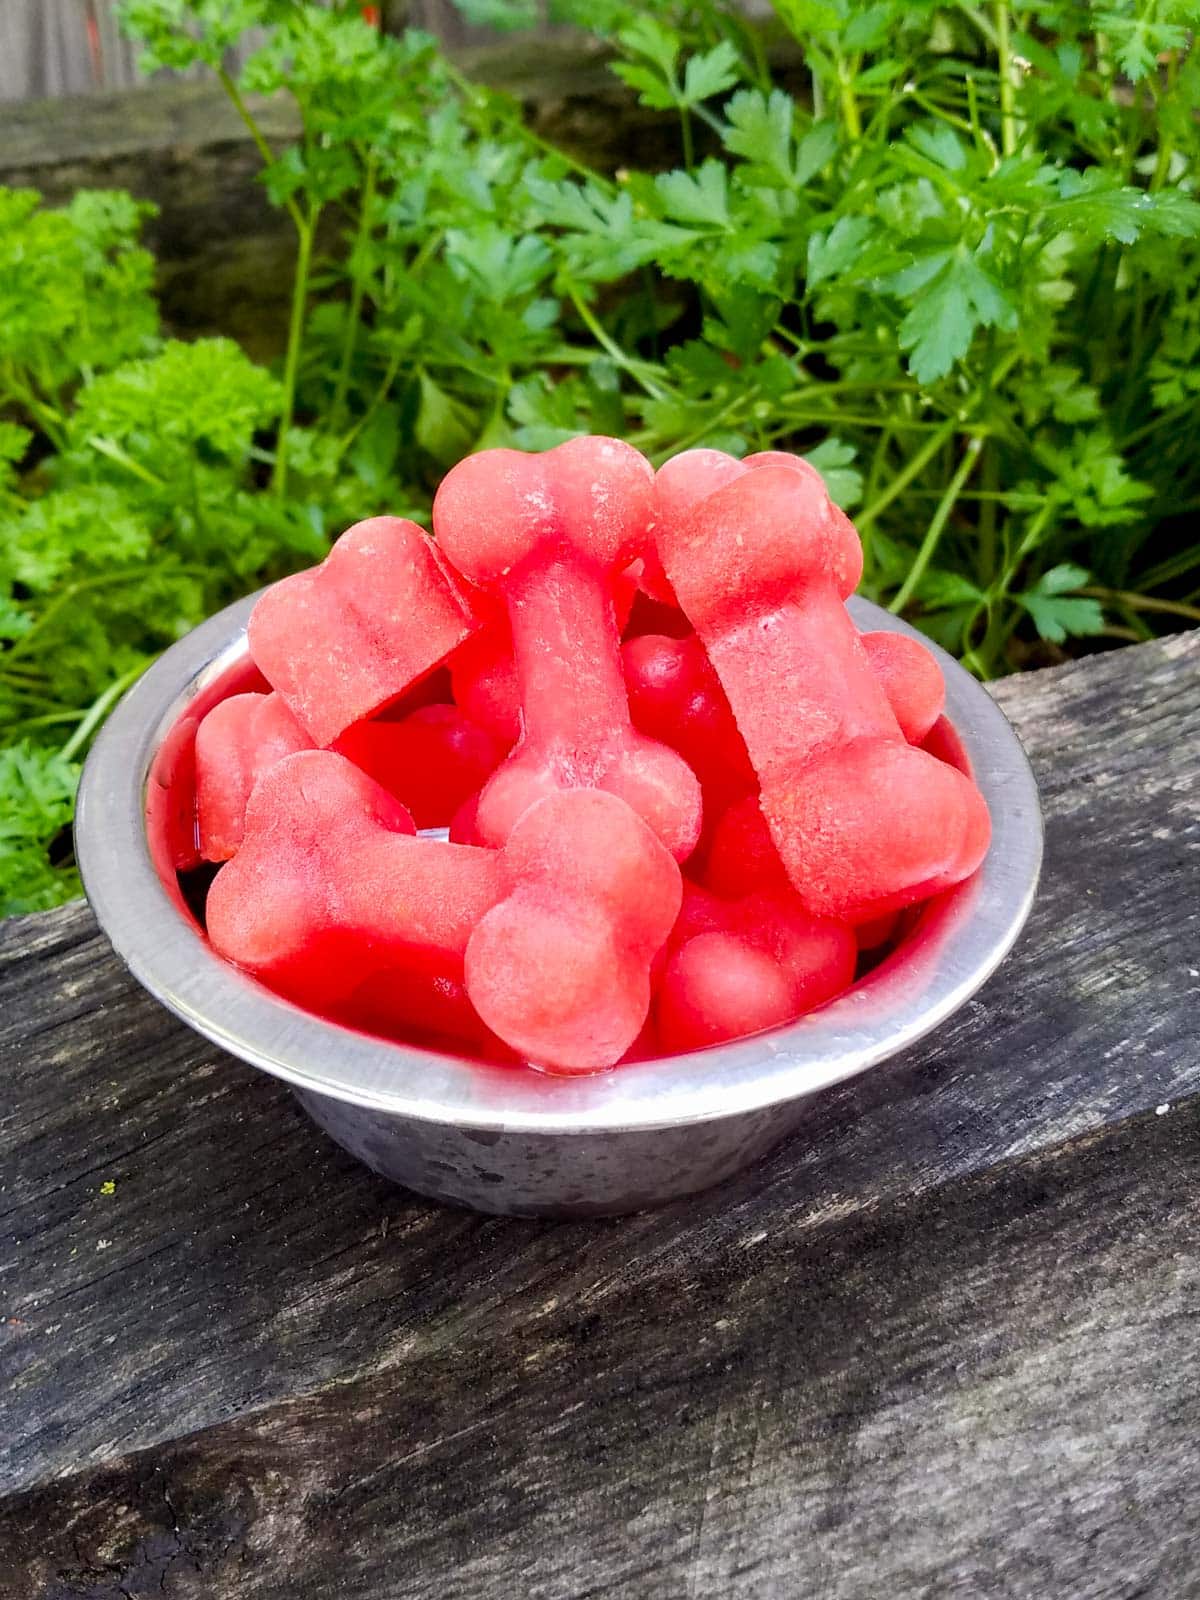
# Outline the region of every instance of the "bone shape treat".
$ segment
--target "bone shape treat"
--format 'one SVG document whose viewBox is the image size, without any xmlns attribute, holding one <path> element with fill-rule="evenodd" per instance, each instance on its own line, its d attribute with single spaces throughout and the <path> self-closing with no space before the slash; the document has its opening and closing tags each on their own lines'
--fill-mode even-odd
<svg viewBox="0 0 1200 1600">
<path fill-rule="evenodd" d="M 474 721 L 504 743 L 507 752 L 521 736 L 521 690 L 508 619 L 503 605 L 487 596 L 477 609 L 485 611 L 486 621 L 479 631 L 456 652 L 449 663 L 454 702 Z M 623 629 L 639 590 L 630 569 L 616 576 L 612 589 L 618 629 Z"/>
<path fill-rule="evenodd" d="M 702 783 L 706 818 L 757 788 L 757 781 L 726 696 L 697 636 L 679 639 L 649 634 L 628 639 L 621 648 L 632 719 L 637 729 L 677 749 Z M 930 652 L 912 637 L 890 632 L 861 634 L 864 651 L 908 742 L 920 745 L 936 722 L 944 704 L 944 685 L 940 669 Z"/>
<path fill-rule="evenodd" d="M 679 868 L 665 847 L 623 800 L 602 790 L 571 790 L 549 795 L 521 817 L 502 852 L 508 893 L 483 917 L 468 943 L 465 966 L 467 992 L 484 1022 L 532 1063 L 558 1073 L 589 1072 L 616 1064 L 636 1042 L 649 1014 L 651 967 L 672 931 L 682 898 Z"/>
<path fill-rule="evenodd" d="M 248 625 L 249 645 L 256 664 L 318 747 L 328 746 L 352 724 L 374 715 L 445 660 L 479 625 L 466 589 L 444 563 L 433 541 L 416 524 L 395 517 L 378 517 L 354 525 L 339 538 L 323 564 L 274 584 L 257 602 Z"/>
<path fill-rule="evenodd" d="M 940 667 L 930 651 L 917 640 L 907 635 L 886 631 L 861 633 L 860 639 L 875 676 L 884 692 L 902 733 L 909 744 L 919 745 L 925 740 L 941 715 L 945 697 L 945 687 Z"/>
<path fill-rule="evenodd" d="M 382 785 L 411 812 L 417 827 L 447 826 L 461 804 L 476 793 L 504 755 L 498 741 L 453 706 L 438 704 L 419 708 L 398 721 L 370 721 L 355 724 L 336 740 L 334 748 Z M 246 807 L 256 782 L 284 756 L 315 747 L 277 692 L 239 694 L 219 703 L 201 721 L 196 738 L 196 805 L 201 858 L 215 863 L 231 858 L 242 842 Z"/>
<path fill-rule="evenodd" d="M 614 578 L 646 545 L 654 492 L 649 464 L 630 446 L 605 438 L 578 438 L 537 457 L 510 450 L 489 450 L 464 460 L 444 478 L 434 502 L 434 523 L 442 550 L 467 579 L 505 601 L 522 697 L 522 740 L 482 791 L 474 823 L 479 840 L 499 846 L 531 803 L 560 789 L 599 788 L 625 799 L 680 861 L 695 847 L 701 820 L 701 790 L 692 772 L 674 751 L 638 733 L 631 724 L 621 666 L 613 593 Z"/>
<path fill-rule="evenodd" d="M 759 891 L 735 900 L 721 899 L 688 882 L 671 942 L 671 951 L 659 989 L 655 1018 L 660 1045 L 668 1051 L 687 1051 L 792 1021 L 844 991 L 853 981 L 857 955 L 856 939 L 847 924 L 811 916 L 791 890 Z"/>
<path fill-rule="evenodd" d="M 284 758 L 260 779 L 249 801 L 242 848 L 218 874 L 209 892 L 206 923 L 213 948 L 289 998 L 326 1013 L 344 1008 L 370 978 L 389 969 L 429 973 L 461 981 L 465 956 L 465 990 L 478 1015 L 505 1043 L 551 1071 L 592 1070 L 615 1063 L 636 1038 L 649 1010 L 649 968 L 675 922 L 681 894 L 678 867 L 646 826 L 615 796 L 582 790 L 555 793 L 524 813 L 502 852 L 414 837 L 409 814 L 375 782 L 334 751 L 306 751 Z"/>
<path fill-rule="evenodd" d="M 232 696 L 213 707 L 202 720 L 196 733 L 195 774 L 197 826 L 201 858 L 212 863 L 232 858 L 242 843 L 247 802 L 259 777 L 286 756 L 312 747 L 312 740 L 277 693 L 265 694 L 251 692 Z"/>
<path fill-rule="evenodd" d="M 282 759 L 258 780 L 246 808 L 243 846 L 215 877 L 206 906 L 207 931 L 215 949 L 280 992 L 315 1009 L 327 1009 L 349 996 L 373 972 L 390 967 L 454 972 L 475 924 L 502 891 L 500 860 L 495 852 L 416 837 L 411 816 L 394 797 L 339 753 L 310 749 Z"/>
<path fill-rule="evenodd" d="M 970 875 L 985 855 L 991 829 L 984 801 L 970 780 L 907 743 L 843 604 L 861 567 L 853 528 L 831 504 L 818 473 L 773 461 L 742 466 L 710 451 L 677 456 L 660 470 L 656 541 L 668 576 L 723 685 L 759 779 L 762 809 L 791 883 L 815 914 L 862 921 L 917 901 Z"/>
</svg>

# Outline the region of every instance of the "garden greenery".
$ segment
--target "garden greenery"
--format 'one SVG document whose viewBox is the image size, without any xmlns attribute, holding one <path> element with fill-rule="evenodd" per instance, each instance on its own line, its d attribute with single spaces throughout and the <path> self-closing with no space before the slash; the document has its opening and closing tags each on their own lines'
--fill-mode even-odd
<svg viewBox="0 0 1200 1600">
<path fill-rule="evenodd" d="M 982 677 L 1051 657 L 1074 638 L 1148 638 L 1155 626 L 1200 620 L 1200 550 L 1190 520 L 1200 502 L 1200 203 L 1200 56 L 1191 46 L 1200 6 L 1151 0 L 1096 5 L 777 0 L 765 21 L 708 0 L 555 0 L 553 16 L 601 35 L 627 88 L 678 130 L 674 170 L 599 172 L 535 137 L 512 101 L 464 79 L 429 36 L 382 37 L 352 4 L 286 0 L 123 0 L 121 15 L 148 69 L 205 66 L 219 77 L 260 149 L 265 195 L 295 226 L 295 279 L 286 352 L 270 371 L 221 337 L 182 343 L 162 336 L 140 227 L 149 208 L 122 193 L 80 193 L 66 210 L 47 211 L 32 192 L 0 192 L 0 910 L 38 910 L 78 890 L 65 835 L 79 759 L 107 710 L 156 652 L 237 593 L 317 559 L 349 521 L 384 510 L 424 518 L 439 473 L 466 451 L 504 443 L 539 450 L 581 431 L 621 434 L 657 460 L 691 446 L 797 449 L 818 466 L 864 536 L 866 594 L 911 617 Z M 257 96 L 288 94 L 299 112 L 297 138 L 272 149 L 254 117 Z M 461 0 L 472 20 L 518 29 L 537 20 L 528 0 Z M 225 62 L 251 28 L 266 40 L 234 78 Z"/>
</svg>

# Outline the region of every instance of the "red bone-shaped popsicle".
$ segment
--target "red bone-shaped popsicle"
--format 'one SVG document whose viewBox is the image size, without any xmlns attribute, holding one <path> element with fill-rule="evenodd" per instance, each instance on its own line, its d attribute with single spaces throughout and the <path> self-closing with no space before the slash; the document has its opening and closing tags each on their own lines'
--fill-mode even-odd
<svg viewBox="0 0 1200 1600">
<path fill-rule="evenodd" d="M 649 1012 L 651 965 L 670 935 L 681 903 L 682 885 L 678 867 L 666 849 L 623 800 L 603 791 L 582 789 L 551 794 L 522 816 L 502 853 L 509 893 L 482 920 L 468 943 L 465 967 L 467 992 L 482 1019 L 501 1037 L 535 1063 L 562 1072 L 587 1072 L 614 1065 L 637 1039 Z"/>
<path fill-rule="evenodd" d="M 649 967 L 673 926 L 681 896 L 679 869 L 648 828 L 617 798 L 585 791 L 559 792 L 526 812 L 502 852 L 416 838 L 407 812 L 369 777 L 333 751 L 306 751 L 284 758 L 259 781 L 248 806 L 243 846 L 212 882 L 206 909 L 208 934 L 216 951 L 312 1010 L 343 1009 L 371 974 L 388 969 L 425 971 L 453 979 L 468 952 L 466 987 L 473 1006 L 500 1038 L 546 1066 L 574 1072 L 612 1065 L 636 1038 L 649 1008 Z"/>
<path fill-rule="evenodd" d="M 927 648 L 911 636 L 888 631 L 879 631 L 860 634 L 862 645 L 906 740 L 912 744 L 921 744 L 934 726 L 941 714 L 945 697 L 944 681 L 938 663 Z"/>
<path fill-rule="evenodd" d="M 474 796 L 504 754 L 498 742 L 455 707 L 437 704 L 421 707 L 398 721 L 368 721 L 352 725 L 335 743 L 335 750 L 361 768 L 411 811 L 416 827 L 448 825 L 462 801 Z M 246 805 L 258 780 L 285 756 L 313 748 L 313 742 L 276 691 L 268 695 L 250 692 L 219 702 L 201 721 L 196 737 L 196 805 L 200 854 L 204 860 L 219 862 L 233 857 L 242 842 Z"/>
<path fill-rule="evenodd" d="M 597 787 L 622 797 L 680 860 L 688 856 L 699 834 L 701 805 L 698 781 L 676 753 L 636 732 L 630 723 L 613 602 L 614 578 L 647 544 L 653 497 L 651 468 L 635 449 L 614 439 L 576 438 L 538 457 L 511 450 L 488 450 L 462 461 L 444 479 L 434 503 L 434 523 L 443 551 L 465 577 L 503 597 L 509 614 L 522 697 L 523 739 L 482 792 L 474 826 L 481 842 L 500 845 L 529 805 L 556 790 Z"/>
<path fill-rule="evenodd" d="M 982 798 L 970 780 L 906 743 L 843 603 L 860 567 L 853 528 L 832 506 L 817 473 L 781 464 L 693 463 L 685 453 L 661 468 L 656 538 L 665 569 L 723 684 L 758 775 L 762 808 L 790 879 L 811 910 L 858 920 L 909 904 L 970 875 L 985 854 L 991 828 Z"/>
<path fill-rule="evenodd" d="M 417 525 L 400 518 L 378 516 L 347 529 L 321 565 L 276 583 L 257 602 L 247 628 L 253 660 L 318 746 L 328 746 L 352 723 L 371 716 L 440 664 L 479 625 L 465 590 L 442 560 L 432 540 Z"/>
<path fill-rule="evenodd" d="M 216 863 L 234 856 L 243 839 L 246 804 L 259 777 L 284 757 L 312 747 L 312 741 L 278 694 L 247 693 L 229 697 L 212 708 L 202 720 L 196 734 L 196 805 L 201 858 Z"/>
<path fill-rule="evenodd" d="M 503 605 L 490 597 L 484 602 L 480 596 L 475 607 L 485 618 L 482 628 L 456 652 L 449 665 L 454 701 L 474 722 L 511 748 L 521 735 L 521 694 L 510 626 Z M 619 631 L 624 628 L 639 590 L 630 569 L 618 574 L 613 585 L 613 600 Z"/>
<path fill-rule="evenodd" d="M 206 903 L 206 924 L 213 948 L 284 994 L 314 1009 L 327 1009 L 353 992 L 375 970 L 406 965 L 440 972 L 460 961 L 472 928 L 503 891 L 500 860 L 495 852 L 415 837 L 412 819 L 403 806 L 371 778 L 335 752 L 311 750 L 285 757 L 260 778 L 246 807 L 244 840 L 236 856 L 217 873 Z"/>
<path fill-rule="evenodd" d="M 655 1020 L 663 1050 L 687 1051 L 790 1021 L 833 998 L 853 982 L 857 951 L 855 936 L 846 924 L 810 915 L 789 887 L 725 900 L 685 882 L 683 904 L 670 942 L 670 956 L 659 989 Z"/>
</svg>

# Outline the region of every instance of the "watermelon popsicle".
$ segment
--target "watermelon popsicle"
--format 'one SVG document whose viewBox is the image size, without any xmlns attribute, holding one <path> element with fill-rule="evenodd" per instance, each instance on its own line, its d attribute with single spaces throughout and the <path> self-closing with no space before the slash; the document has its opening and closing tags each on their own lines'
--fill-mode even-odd
<svg viewBox="0 0 1200 1600">
<path fill-rule="evenodd" d="M 282 758 L 312 747 L 312 740 L 277 693 L 265 694 L 249 692 L 222 700 L 205 715 L 196 733 L 196 809 L 200 854 L 205 861 L 222 862 L 234 856 L 243 841 L 246 805 L 258 779 Z"/>
<path fill-rule="evenodd" d="M 561 1073 L 594 1071 L 617 1063 L 638 1039 L 650 1010 L 652 965 L 669 937 L 681 903 L 682 885 L 678 865 L 649 827 L 618 796 L 587 789 L 560 792 L 544 799 L 522 815 L 501 854 L 509 892 L 480 922 L 467 945 L 465 968 L 467 993 L 485 1023 L 532 1062 Z"/>
<path fill-rule="evenodd" d="M 788 879 L 761 809 L 756 778 L 715 813 L 706 806 L 704 866 L 698 876 L 704 885 L 719 895 L 734 896 L 759 887 L 787 885 Z M 906 740 L 941 755 L 928 741 L 945 719 L 940 715 L 945 693 L 940 666 L 926 647 L 910 636 L 889 632 L 870 632 L 860 635 L 862 646 Z M 631 702 L 637 715 L 638 693 L 631 685 Z M 683 704 L 676 709 L 676 718 L 683 720 Z M 893 918 L 888 913 L 882 920 L 890 927 Z M 859 927 L 860 944 L 865 934 L 865 927 Z"/>
<path fill-rule="evenodd" d="M 736 899 L 721 898 L 687 882 L 680 914 L 672 934 L 670 955 L 659 990 L 655 1019 L 659 1041 L 666 1050 L 687 1051 L 793 1020 L 841 993 L 853 982 L 858 946 L 851 928 L 835 920 L 813 917 L 789 888 L 755 892 Z"/>
<path fill-rule="evenodd" d="M 502 599 L 508 611 L 521 695 L 523 733 L 519 744 L 482 791 L 474 821 L 476 836 L 485 844 L 500 845 L 532 802 L 562 788 L 601 788 L 624 799 L 680 861 L 692 851 L 699 835 L 702 799 L 696 778 L 677 753 L 633 729 L 622 672 L 613 596 L 614 580 L 646 544 L 652 508 L 652 470 L 635 449 L 616 440 L 580 437 L 537 457 L 510 450 L 487 450 L 462 462 L 443 479 L 434 503 L 434 525 L 445 554 L 464 576 Z"/>
<path fill-rule="evenodd" d="M 843 603 L 862 569 L 854 528 L 831 504 L 818 474 L 798 463 L 719 464 L 706 459 L 695 472 L 686 453 L 661 468 L 656 537 L 666 572 L 726 691 L 760 781 L 762 810 L 790 880 L 811 911 L 861 921 L 903 907 L 962 880 L 979 866 L 991 835 L 986 807 L 972 781 L 907 744 Z"/>
<path fill-rule="evenodd" d="M 479 625 L 466 589 L 448 569 L 431 539 L 415 524 L 396 517 L 377 517 L 354 525 L 339 538 L 323 564 L 276 583 L 261 596 L 249 620 L 248 635 L 253 660 L 317 746 L 328 746 L 353 723 L 374 715 L 443 662 Z"/>
<path fill-rule="evenodd" d="M 335 741 L 334 749 L 376 780 L 411 812 L 417 828 L 447 826 L 462 803 L 476 793 L 505 753 L 499 742 L 455 707 L 437 704 L 419 708 L 398 721 L 369 721 L 355 724 Z M 257 781 L 285 756 L 314 748 L 313 741 L 292 715 L 279 694 L 248 692 L 218 703 L 201 721 L 196 738 L 196 808 L 200 855 L 208 862 L 230 860 L 243 840 L 246 808 Z"/>
<path fill-rule="evenodd" d="M 503 606 L 491 599 L 484 602 L 490 611 L 486 621 L 479 631 L 454 653 L 449 666 L 454 701 L 472 720 L 510 748 L 521 736 L 521 693 L 511 631 Z M 613 585 L 613 600 L 619 631 L 625 626 L 639 590 L 629 569 L 617 575 Z"/>
<path fill-rule="evenodd" d="M 860 639 L 875 676 L 882 688 L 903 735 L 909 744 L 922 744 L 941 714 L 945 698 L 945 688 L 940 667 L 928 649 L 917 640 L 903 634 L 882 631 L 862 633 Z"/>
<path fill-rule="evenodd" d="M 257 782 L 246 809 L 244 839 L 238 853 L 216 874 L 205 905 L 208 934 L 215 950 L 295 1001 L 323 1011 L 345 999 L 376 970 L 406 966 L 441 972 L 459 965 L 473 926 L 502 892 L 499 857 L 493 852 L 416 837 L 411 816 L 394 797 L 344 757 L 330 751 L 309 750 L 281 759 Z"/>
<path fill-rule="evenodd" d="M 282 759 L 259 781 L 250 799 L 242 848 L 217 874 L 207 897 L 207 932 L 215 950 L 297 1003 L 322 1011 L 345 1012 L 376 973 L 426 973 L 454 984 L 464 981 L 467 996 L 484 1023 L 507 1044 L 553 1071 L 593 1070 L 614 1064 L 639 1035 L 650 1007 L 650 965 L 671 932 L 682 895 L 678 867 L 650 830 L 615 796 L 582 790 L 557 792 L 526 811 L 501 851 L 414 837 L 409 813 L 373 780 L 335 752 L 309 750 Z"/>
<path fill-rule="evenodd" d="M 689 764 L 702 786 L 706 818 L 757 787 L 757 780 L 725 694 L 695 634 L 681 640 L 659 635 L 644 635 L 627 641 L 622 647 L 622 659 L 633 724 L 638 730 L 675 748 Z"/>
</svg>

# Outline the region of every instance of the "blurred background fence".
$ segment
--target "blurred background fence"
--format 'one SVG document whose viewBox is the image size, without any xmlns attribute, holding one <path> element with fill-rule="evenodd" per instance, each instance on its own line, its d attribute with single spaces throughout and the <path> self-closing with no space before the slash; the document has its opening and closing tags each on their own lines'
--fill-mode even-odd
<svg viewBox="0 0 1200 1600">
<path fill-rule="evenodd" d="M 134 49 L 121 35 L 114 18 L 115 0 L 0 0 L 0 100 L 21 100 L 132 87 L 143 80 L 137 72 Z M 467 28 L 449 0 L 380 0 L 378 4 L 363 7 L 393 27 L 408 24 L 428 29 L 449 44 L 470 44 L 490 37 L 480 30 Z M 254 46 L 243 47 L 243 56 Z"/>
</svg>

